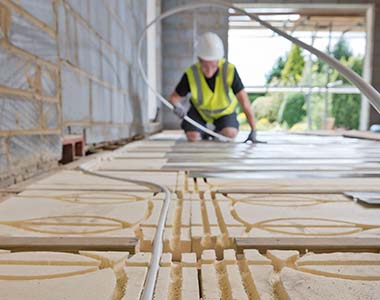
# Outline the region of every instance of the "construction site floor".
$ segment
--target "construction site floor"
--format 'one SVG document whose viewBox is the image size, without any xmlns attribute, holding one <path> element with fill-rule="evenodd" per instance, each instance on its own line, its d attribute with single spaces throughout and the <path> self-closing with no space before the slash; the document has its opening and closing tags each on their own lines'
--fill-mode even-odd
<svg viewBox="0 0 380 300">
<path fill-rule="evenodd" d="M 18 193 L 0 203 L 0 295 L 5 300 L 71 300 L 140 299 L 152 257 L 152 245 L 166 196 L 156 185 L 164 186 L 172 193 L 163 236 L 163 252 L 155 288 L 155 299 L 312 299 L 380 299 L 380 206 L 375 200 L 380 199 L 380 140 L 348 137 L 321 132 L 317 134 L 260 133 L 259 138 L 267 143 L 253 145 L 207 141 L 188 143 L 181 132 L 167 131 L 143 140 L 135 142 L 85 163 L 91 170 L 103 175 L 151 182 L 155 185 L 142 185 L 86 174 L 79 170 L 63 170 L 26 186 Z M 374 200 L 374 205 L 357 200 L 361 196 Z"/>
</svg>

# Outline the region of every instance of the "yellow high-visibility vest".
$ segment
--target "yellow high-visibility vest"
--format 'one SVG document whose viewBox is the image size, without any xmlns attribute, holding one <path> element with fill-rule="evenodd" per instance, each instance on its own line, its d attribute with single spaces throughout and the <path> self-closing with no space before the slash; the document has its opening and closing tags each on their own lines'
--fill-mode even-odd
<svg viewBox="0 0 380 300">
<path fill-rule="evenodd" d="M 232 90 L 231 86 L 233 81 L 235 69 L 234 65 L 229 63 L 224 58 L 218 61 L 219 71 L 215 80 L 215 87 L 214 92 L 210 89 L 202 72 L 201 67 L 199 62 L 186 69 L 186 72 L 189 83 L 191 94 L 191 100 L 197 110 L 205 121 L 212 122 L 221 117 L 235 112 L 238 101 Z"/>
</svg>

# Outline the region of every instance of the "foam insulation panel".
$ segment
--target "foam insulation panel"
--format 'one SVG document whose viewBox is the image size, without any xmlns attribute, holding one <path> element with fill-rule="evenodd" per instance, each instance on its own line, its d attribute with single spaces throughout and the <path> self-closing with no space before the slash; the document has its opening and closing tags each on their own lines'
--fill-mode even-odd
<svg viewBox="0 0 380 300">
<path fill-rule="evenodd" d="M 304 255 L 296 251 L 269 250 L 263 254 L 254 249 L 245 250 L 243 254 L 238 254 L 233 250 L 225 250 L 221 259 L 217 259 L 214 249 L 202 251 L 201 259 L 196 259 L 195 253 L 184 253 L 179 261 L 170 261 L 170 256 L 164 255 L 161 261 L 161 266 L 155 292 L 155 299 L 167 299 L 172 297 L 176 299 L 264 299 L 268 300 L 281 299 L 342 299 L 341 295 L 345 295 L 344 299 L 377 299 L 380 286 L 380 269 L 379 265 L 380 253 L 329 253 L 317 254 L 310 252 Z"/>
<path fill-rule="evenodd" d="M 162 133 L 148 139 L 127 145 L 88 164 L 94 170 L 103 175 L 157 183 L 167 187 L 171 192 L 171 200 L 163 236 L 163 252 L 155 288 L 155 299 L 337 299 L 337 292 L 349 299 L 377 299 L 380 282 L 379 257 L 380 211 L 378 207 L 362 205 L 344 196 L 344 192 L 379 192 L 378 168 L 376 164 L 378 142 L 330 137 L 305 136 L 305 139 L 289 135 L 267 134 L 266 139 L 275 142 L 251 148 L 241 144 L 186 143 L 178 136 L 171 133 Z M 50 280 L 65 284 L 67 272 L 81 273 L 66 279 L 70 287 L 72 277 L 85 282 L 95 280 L 90 276 L 99 276 L 110 283 L 104 292 L 113 299 L 138 299 L 142 290 L 154 238 L 165 195 L 156 186 L 130 183 L 91 175 L 76 170 L 59 172 L 25 187 L 24 191 L 0 203 L 0 243 L 6 239 L 19 238 L 29 244 L 28 253 L 41 253 L 32 247 L 40 238 L 51 239 L 52 246 L 60 238 L 60 246 L 78 236 L 82 242 L 79 254 L 101 262 L 99 266 L 84 266 L 78 262 L 71 271 L 71 263 L 64 264 L 65 270 L 55 269 L 47 276 L 46 262 L 37 267 L 30 263 L 24 268 L 22 263 L 7 263 L 6 281 L 18 272 L 11 267 L 15 265 L 23 270 L 23 277 L 40 272 Z M 133 250 L 140 256 L 130 257 L 125 262 L 126 255 L 111 254 L 106 258 L 98 251 L 87 247 L 96 245 L 93 238 L 110 239 L 136 239 L 138 243 Z M 344 148 L 348 149 L 338 166 L 352 165 L 357 168 L 344 171 L 320 169 L 315 161 L 322 159 L 328 167 L 336 154 Z M 255 160 L 257 166 L 268 166 L 277 163 L 285 168 L 281 171 L 244 168 L 246 159 Z M 300 172 L 315 170 L 319 178 L 290 178 L 293 171 L 288 165 L 299 167 Z M 228 160 L 236 166 L 233 172 L 226 167 L 208 170 L 208 159 L 214 164 Z M 123 265 L 124 275 L 107 269 L 117 261 Z M 199 169 L 189 170 L 182 161 L 182 157 Z M 308 153 L 302 158 L 295 158 L 294 151 Z M 266 152 L 278 153 L 278 158 L 267 157 Z M 164 168 L 174 160 L 179 167 Z M 1 255 L 21 255 L 4 251 Z M 111 244 L 103 250 L 114 251 Z M 39 254 L 30 254 L 30 260 Z M 321 159 L 320 151 L 326 152 Z M 340 175 L 331 179 L 331 174 Z M 35 269 L 28 269 L 31 264 Z"/>
<path fill-rule="evenodd" d="M 79 251 L 79 253 L 45 252 L 0 252 L 0 291 L 3 299 L 28 299 L 32 300 L 51 299 L 66 299 L 70 300 L 87 299 L 111 300 L 116 299 L 138 299 L 141 295 L 150 259 L 150 253 L 141 253 L 132 256 L 127 252 L 111 252 Z"/>
<path fill-rule="evenodd" d="M 321 142 L 321 137 L 310 136 L 304 137 L 285 135 L 268 136 L 276 142 L 254 147 L 242 144 L 219 144 L 210 142 L 186 143 L 180 139 L 161 134 L 150 139 L 130 144 L 114 153 L 110 159 L 99 162 L 97 166 L 103 173 L 113 170 L 125 175 L 138 170 L 149 170 L 153 174 L 178 168 L 180 170 L 177 182 L 177 200 L 171 204 L 165 232 L 165 251 L 172 253 L 173 257 L 178 260 L 183 252 L 190 248 L 199 257 L 204 249 L 214 249 L 220 258 L 224 249 L 236 247 L 236 239 L 249 238 L 267 242 L 274 247 L 278 239 L 291 239 L 295 248 L 304 249 L 306 244 L 314 238 L 325 239 L 327 244 L 338 247 L 343 241 L 353 244 L 358 241 L 376 240 L 379 234 L 380 210 L 370 209 L 352 201 L 342 194 L 346 191 L 379 191 L 379 180 L 376 176 L 380 166 L 374 162 L 380 158 L 377 148 L 378 143 L 364 140 L 358 143 L 337 136 L 327 137 L 328 141 Z M 252 169 L 245 168 L 248 159 L 252 159 Z M 185 171 L 190 168 L 207 170 L 211 166 L 209 171 Z M 338 152 L 345 154 L 337 159 Z M 235 170 L 230 172 L 229 168 L 234 165 Z M 218 168 L 212 169 L 217 164 L 223 164 Z M 325 164 L 325 169 L 320 166 L 321 161 Z M 305 174 L 310 174 L 305 178 L 300 178 Z M 277 140 L 282 146 L 276 145 Z M 231 160 L 228 166 L 227 160 Z"/>
</svg>

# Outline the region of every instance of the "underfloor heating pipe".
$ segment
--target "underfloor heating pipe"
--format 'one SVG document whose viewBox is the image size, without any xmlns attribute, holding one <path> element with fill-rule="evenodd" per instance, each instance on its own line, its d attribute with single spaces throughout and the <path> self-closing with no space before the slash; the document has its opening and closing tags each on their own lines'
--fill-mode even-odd
<svg viewBox="0 0 380 300">
<path fill-rule="evenodd" d="M 142 186 L 145 186 L 151 189 L 154 189 L 154 192 L 161 192 L 165 193 L 165 198 L 163 206 L 160 215 L 153 242 L 152 257 L 150 262 L 148 271 L 141 299 L 145 300 L 149 300 L 153 299 L 155 285 L 159 268 L 160 259 L 163 251 L 163 238 L 164 228 L 168 213 L 170 205 L 171 197 L 171 193 L 167 187 L 151 182 L 117 177 L 104 174 L 93 171 L 94 166 L 96 166 L 96 162 L 92 163 L 83 164 L 79 166 L 79 170 L 86 174 L 93 176 L 125 182 L 131 183 Z M 110 155 L 108 154 L 102 157 L 101 157 L 96 161 L 102 160 L 106 160 L 111 158 L 116 154 L 114 153 Z"/>
</svg>

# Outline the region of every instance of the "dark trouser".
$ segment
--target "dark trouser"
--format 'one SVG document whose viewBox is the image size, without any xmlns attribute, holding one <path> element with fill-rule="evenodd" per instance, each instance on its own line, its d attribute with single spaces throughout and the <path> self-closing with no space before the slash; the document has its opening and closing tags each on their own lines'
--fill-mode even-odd
<svg viewBox="0 0 380 300">
<path fill-rule="evenodd" d="M 232 127 L 238 129 L 239 129 L 239 124 L 237 120 L 237 115 L 235 111 L 234 113 L 227 115 L 221 117 L 215 120 L 214 120 L 213 124 L 215 125 L 215 132 L 219 132 L 223 129 L 227 127 Z M 204 120 L 192 103 L 187 115 L 189 117 L 198 123 L 204 126 L 208 123 Z M 201 130 L 184 120 L 181 125 L 181 127 L 185 132 L 192 131 L 196 131 L 201 132 Z"/>
</svg>

